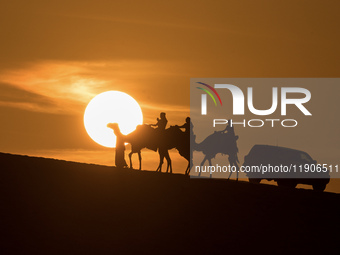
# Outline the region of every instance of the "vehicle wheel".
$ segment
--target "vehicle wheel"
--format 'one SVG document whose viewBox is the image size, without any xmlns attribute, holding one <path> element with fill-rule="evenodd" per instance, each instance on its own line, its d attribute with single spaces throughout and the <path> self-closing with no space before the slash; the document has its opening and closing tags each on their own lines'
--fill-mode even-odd
<svg viewBox="0 0 340 255">
<path fill-rule="evenodd" d="M 261 179 L 257 178 L 248 178 L 250 183 L 257 184 L 259 184 L 261 181 Z"/>
<path fill-rule="evenodd" d="M 297 185 L 297 183 L 289 180 L 278 180 L 277 183 L 278 186 L 282 187 L 286 187 L 295 188 Z"/>
<path fill-rule="evenodd" d="M 313 185 L 313 190 L 322 192 L 323 191 L 325 190 L 326 186 L 326 184 L 313 184 L 312 187 Z"/>
</svg>

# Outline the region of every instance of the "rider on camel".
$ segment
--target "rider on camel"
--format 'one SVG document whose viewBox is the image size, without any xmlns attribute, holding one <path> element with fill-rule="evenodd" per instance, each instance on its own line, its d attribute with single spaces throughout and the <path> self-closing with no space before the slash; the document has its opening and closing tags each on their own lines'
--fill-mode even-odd
<svg viewBox="0 0 340 255">
<path fill-rule="evenodd" d="M 155 124 L 151 124 L 151 126 L 157 127 L 157 130 L 164 131 L 166 127 L 168 120 L 166 118 L 166 114 L 163 112 L 160 113 L 160 118 L 157 118 L 157 123 Z"/>
</svg>

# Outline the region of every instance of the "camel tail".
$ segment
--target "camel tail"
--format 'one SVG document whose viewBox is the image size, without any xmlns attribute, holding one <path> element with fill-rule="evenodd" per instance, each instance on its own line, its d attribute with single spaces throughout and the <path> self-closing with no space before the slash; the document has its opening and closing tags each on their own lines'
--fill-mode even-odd
<svg viewBox="0 0 340 255">
<path fill-rule="evenodd" d="M 236 155 L 236 159 L 237 163 L 240 163 L 238 157 L 238 155 Z"/>
</svg>

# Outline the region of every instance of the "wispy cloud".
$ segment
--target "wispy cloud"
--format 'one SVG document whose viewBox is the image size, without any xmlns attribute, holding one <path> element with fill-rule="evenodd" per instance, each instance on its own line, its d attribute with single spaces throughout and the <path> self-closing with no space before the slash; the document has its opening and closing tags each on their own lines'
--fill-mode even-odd
<svg viewBox="0 0 340 255">
<path fill-rule="evenodd" d="M 183 91 L 181 84 L 172 84 L 169 78 L 177 77 L 181 75 L 181 71 L 172 63 L 165 63 L 150 61 L 80 62 L 45 61 L 29 65 L 23 68 L 5 70 L 0 73 L 0 83 L 6 84 L 6 90 L 8 93 L 0 96 L 0 105 L 33 111 L 54 113 L 71 114 L 77 114 L 82 113 L 90 100 L 96 95 L 105 91 L 112 90 L 119 90 L 127 93 L 133 96 L 140 104 L 144 112 L 148 112 L 153 116 L 161 110 L 172 113 L 176 113 L 181 118 L 189 113 L 189 107 L 184 97 L 181 104 L 180 96 L 170 97 L 164 93 L 164 88 L 160 89 L 159 84 L 169 84 L 169 91 Z"/>
<path fill-rule="evenodd" d="M 13 94 L 12 103 L 8 98 L 5 102 L 3 99 L 0 103 L 9 106 L 35 111 L 39 111 L 55 113 L 61 112 L 68 113 L 73 113 L 77 111 L 81 103 L 88 102 L 95 94 L 95 89 L 106 84 L 106 81 L 84 75 L 86 68 L 86 64 L 74 63 L 59 63 L 46 62 L 36 64 L 20 69 L 15 69 L 3 71 L 0 75 L 0 81 L 10 85 L 19 90 L 42 97 L 50 101 L 49 105 L 43 104 L 35 98 L 25 102 L 17 100 L 15 94 Z"/>
</svg>

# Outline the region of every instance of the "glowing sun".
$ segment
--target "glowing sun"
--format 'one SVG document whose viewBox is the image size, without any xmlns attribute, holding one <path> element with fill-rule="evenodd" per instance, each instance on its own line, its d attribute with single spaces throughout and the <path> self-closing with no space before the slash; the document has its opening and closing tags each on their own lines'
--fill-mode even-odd
<svg viewBox="0 0 340 255">
<path fill-rule="evenodd" d="M 107 123 L 118 123 L 119 126 L 122 133 L 126 135 L 135 130 L 136 126 L 143 123 L 143 115 L 140 107 L 136 100 L 129 95 L 125 93 L 117 91 L 108 91 L 97 95 L 90 101 L 85 110 L 84 117 L 84 122 L 85 128 L 88 134 L 94 141 L 103 146 L 113 148 L 116 144 L 116 137 L 113 132 L 113 130 L 107 127 Z"/>
</svg>

